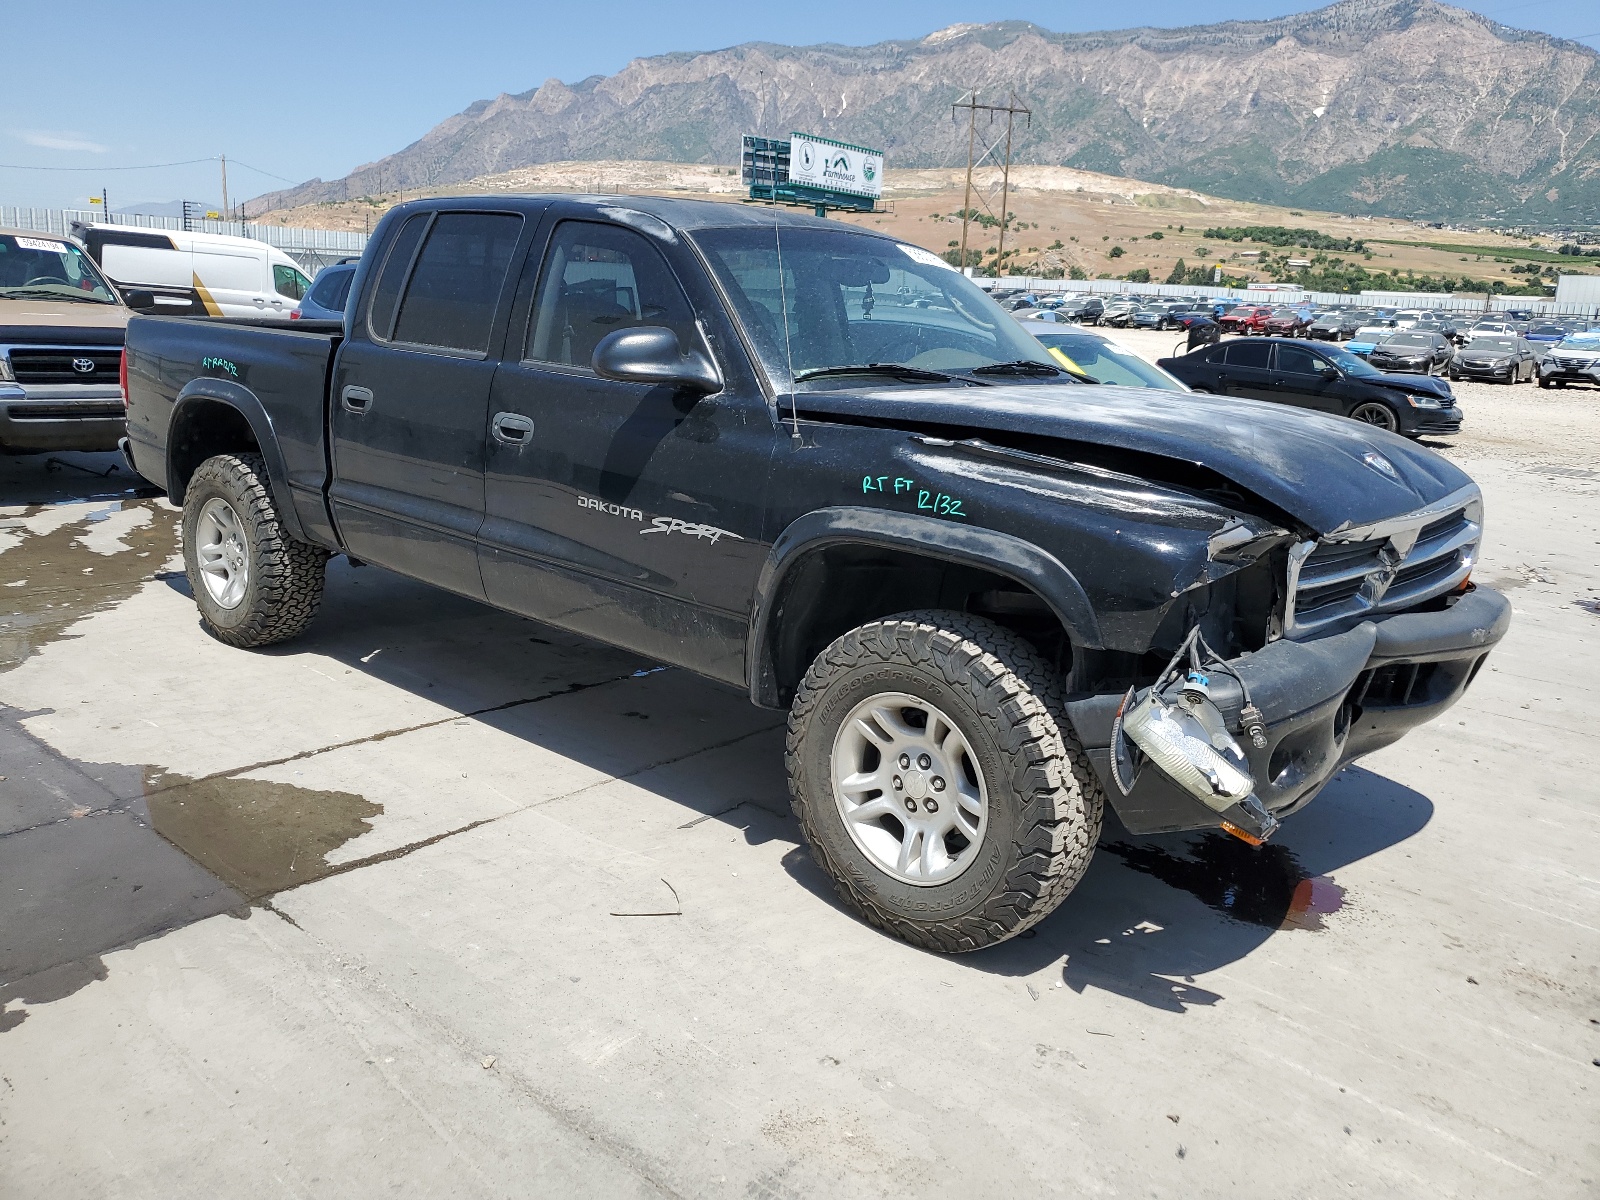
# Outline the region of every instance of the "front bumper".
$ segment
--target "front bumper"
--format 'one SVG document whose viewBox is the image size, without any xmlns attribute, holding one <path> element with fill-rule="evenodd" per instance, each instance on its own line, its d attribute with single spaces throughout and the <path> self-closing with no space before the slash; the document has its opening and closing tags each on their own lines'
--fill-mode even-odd
<svg viewBox="0 0 1600 1200">
<path fill-rule="evenodd" d="M 1440 409 L 1423 409 L 1411 408 L 1406 414 L 1402 424 L 1402 431 L 1409 434 L 1429 434 L 1442 435 L 1459 433 L 1463 422 L 1462 412 L 1459 407 Z"/>
<path fill-rule="evenodd" d="M 1247 755 L 1257 782 L 1256 797 L 1280 818 L 1306 805 L 1343 765 L 1394 742 L 1411 729 L 1440 715 L 1458 700 L 1510 625 L 1510 604 L 1498 591 L 1475 587 L 1440 610 L 1397 614 L 1365 621 L 1344 632 L 1309 641 L 1279 641 L 1230 663 L 1243 676 L 1266 723 L 1266 745 L 1258 751 L 1244 735 L 1239 715 L 1244 700 L 1236 684 L 1217 673 L 1211 675 L 1211 693 Z M 1122 697 L 1111 693 L 1067 702 L 1068 715 L 1123 824 L 1138 834 L 1219 827 L 1219 817 L 1152 768 L 1146 768 L 1126 798 L 1115 786 L 1110 769 L 1111 728 Z"/>
<path fill-rule="evenodd" d="M 78 451 L 99 451 L 114 450 L 125 431 L 125 416 L 119 387 L 102 385 L 32 385 L 0 384 L 0 449 L 11 452 Z"/>
</svg>

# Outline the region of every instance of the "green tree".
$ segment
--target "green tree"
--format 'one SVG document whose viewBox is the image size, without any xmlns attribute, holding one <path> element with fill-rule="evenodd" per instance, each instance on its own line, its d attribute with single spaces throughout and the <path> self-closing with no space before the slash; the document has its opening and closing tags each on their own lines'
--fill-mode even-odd
<svg viewBox="0 0 1600 1200">
<path fill-rule="evenodd" d="M 1179 257 L 1164 283 L 1181 285 L 1187 282 L 1187 275 L 1188 269 L 1184 260 Z"/>
<path fill-rule="evenodd" d="M 1109 258 L 1115 259 L 1123 256 L 1125 252 L 1123 248 L 1119 245 L 1114 245 L 1107 254 Z"/>
</svg>

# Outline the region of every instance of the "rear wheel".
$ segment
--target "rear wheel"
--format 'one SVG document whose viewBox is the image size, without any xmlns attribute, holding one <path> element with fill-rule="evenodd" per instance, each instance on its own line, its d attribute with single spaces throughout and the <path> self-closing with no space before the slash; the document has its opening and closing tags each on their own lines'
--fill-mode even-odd
<svg viewBox="0 0 1600 1200">
<path fill-rule="evenodd" d="M 1399 418 L 1394 410 L 1380 402 L 1370 401 L 1357 405 L 1350 415 L 1352 419 L 1393 432 L 1399 432 Z"/>
<path fill-rule="evenodd" d="M 990 622 L 953 611 L 910 612 L 862 626 L 836 639 L 810 667 L 791 708 L 786 759 L 794 809 L 817 863 L 833 878 L 838 894 L 871 923 L 920 947 L 950 953 L 974 950 L 1006 940 L 1044 919 L 1082 878 L 1099 834 L 1104 800 L 1097 778 L 1061 714 L 1058 676 L 1022 638 Z"/>
<path fill-rule="evenodd" d="M 314 619 L 322 598 L 327 552 L 286 534 L 270 492 L 264 462 L 258 454 L 219 455 L 204 461 L 192 476 L 183 496 L 183 552 L 187 577 L 206 630 L 220 641 L 237 647 L 259 647 L 287 640 L 300 634 Z"/>
</svg>

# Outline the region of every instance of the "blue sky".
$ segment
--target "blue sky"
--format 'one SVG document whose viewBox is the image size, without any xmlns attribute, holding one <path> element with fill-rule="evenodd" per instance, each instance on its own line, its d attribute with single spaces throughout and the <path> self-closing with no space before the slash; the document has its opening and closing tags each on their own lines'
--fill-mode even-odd
<svg viewBox="0 0 1600 1200">
<path fill-rule="evenodd" d="M 354 166 L 397 150 L 473 100 L 530 89 L 551 76 L 571 81 L 618 70 L 632 58 L 680 50 L 708 50 L 754 40 L 801 44 L 830 41 L 858 44 L 922 35 L 953 23 L 1024 19 L 1060 32 L 1261 18 L 1322 6 L 1305 0 L 1235 0 L 1216 8 L 1184 0 L 1156 0 L 1120 7 L 1070 0 L 994 3 L 984 0 L 879 0 L 871 5 L 833 0 L 781 5 L 722 0 L 677 4 L 628 0 L 563 4 L 468 0 L 438 6 L 406 0 L 201 6 L 83 0 L 66 20 L 48 5 L 18 4 L 6 17 L 7 48 L 0 116 L 0 204 L 77 206 L 106 187 L 113 206 L 186 197 L 215 203 L 221 192 L 215 155 L 228 154 L 230 193 L 238 199 L 315 176 L 337 178 Z M 1464 5 L 1512 25 L 1600 45 L 1600 10 L 1593 0 L 1468 0 Z M 151 170 L 112 169 L 193 159 L 202 163 Z"/>
</svg>

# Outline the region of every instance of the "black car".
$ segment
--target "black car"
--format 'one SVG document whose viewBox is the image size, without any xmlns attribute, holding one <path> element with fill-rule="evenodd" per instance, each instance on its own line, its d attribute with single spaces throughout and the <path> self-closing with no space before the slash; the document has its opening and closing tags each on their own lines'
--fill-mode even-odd
<svg viewBox="0 0 1600 1200">
<path fill-rule="evenodd" d="M 1159 360 L 1157 364 L 1197 391 L 1282 403 L 1347 417 L 1409 436 L 1458 433 L 1462 418 L 1448 384 L 1434 376 L 1386 374 L 1345 350 L 1306 340 L 1236 340 L 1181 356 Z"/>
<path fill-rule="evenodd" d="M 1104 302 L 1097 297 L 1089 296 L 1069 299 L 1056 310 L 1062 316 L 1070 320 L 1081 324 L 1094 325 L 1098 324 L 1104 313 Z"/>
<path fill-rule="evenodd" d="M 1305 335 L 1316 340 L 1340 341 L 1349 339 L 1362 326 L 1363 318 L 1350 312 L 1336 312 L 1324 312 L 1312 322 Z"/>
<path fill-rule="evenodd" d="M 1434 374 L 1443 370 L 1450 362 L 1455 352 L 1450 342 L 1440 333 L 1415 328 L 1397 332 L 1381 341 L 1367 357 L 1370 365 L 1384 371 L 1407 373 Z"/>
<path fill-rule="evenodd" d="M 1539 354 L 1524 338 L 1507 335 L 1480 335 L 1455 352 L 1449 366 L 1450 379 L 1475 378 L 1510 383 L 1534 379 Z"/>
</svg>

